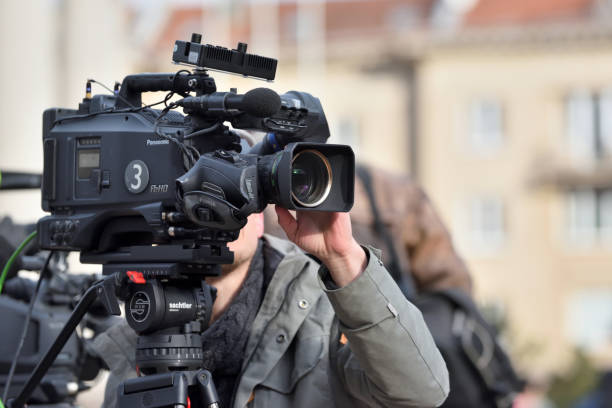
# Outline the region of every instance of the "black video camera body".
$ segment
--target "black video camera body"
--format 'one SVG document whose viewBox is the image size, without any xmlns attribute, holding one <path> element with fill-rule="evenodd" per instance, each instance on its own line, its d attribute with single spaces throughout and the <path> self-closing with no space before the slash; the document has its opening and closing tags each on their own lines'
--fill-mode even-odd
<svg viewBox="0 0 612 408">
<path fill-rule="evenodd" d="M 42 208 L 52 213 L 38 222 L 39 245 L 43 249 L 81 251 L 82 262 L 109 264 L 142 262 L 199 266 L 232 262 L 232 253 L 227 250 L 226 243 L 235 239 L 249 214 L 262 211 L 269 202 L 291 209 L 330 211 L 349 211 L 353 204 L 354 156 L 349 146 L 323 144 L 329 136 L 329 129 L 319 100 L 309 94 L 293 91 L 280 96 L 270 89 L 258 88 L 239 96 L 236 92 L 217 92 L 214 80 L 204 69 L 209 68 L 267 79 L 275 78 L 276 60 L 246 53 L 246 44 L 239 44 L 236 50 L 201 44 L 195 35 L 190 42 L 176 41 L 173 62 L 197 66 L 193 72 L 183 70 L 173 74 L 141 74 L 127 76 L 113 95 L 91 95 L 88 81 L 88 94 L 77 110 L 47 109 L 43 116 L 43 139 L 44 165 L 42 189 Z M 240 137 L 233 129 L 253 129 L 267 132 L 264 140 L 245 153 L 241 152 Z M 141 93 L 161 90 L 170 92 L 161 111 L 141 106 Z M 178 101 L 167 103 L 173 93 L 182 96 Z M 170 109 L 182 106 L 185 115 Z"/>
</svg>

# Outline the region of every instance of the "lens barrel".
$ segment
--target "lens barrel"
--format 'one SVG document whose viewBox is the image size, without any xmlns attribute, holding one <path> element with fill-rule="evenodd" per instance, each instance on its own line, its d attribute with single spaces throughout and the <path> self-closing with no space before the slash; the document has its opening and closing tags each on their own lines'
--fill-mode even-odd
<svg viewBox="0 0 612 408">
<path fill-rule="evenodd" d="M 325 156 L 315 149 L 302 150 L 294 156 L 292 160 L 291 171 L 291 194 L 293 199 L 299 204 L 305 207 L 315 207 L 321 204 L 328 196 L 332 186 L 332 172 L 330 163 Z"/>
<path fill-rule="evenodd" d="M 266 203 L 274 203 L 289 209 L 344 212 L 349 211 L 353 204 L 354 184 L 354 155 L 350 147 L 343 145 L 334 145 L 318 143 L 291 143 L 282 151 L 272 155 L 261 156 L 258 161 L 258 176 L 262 189 L 263 195 L 262 200 Z"/>
</svg>

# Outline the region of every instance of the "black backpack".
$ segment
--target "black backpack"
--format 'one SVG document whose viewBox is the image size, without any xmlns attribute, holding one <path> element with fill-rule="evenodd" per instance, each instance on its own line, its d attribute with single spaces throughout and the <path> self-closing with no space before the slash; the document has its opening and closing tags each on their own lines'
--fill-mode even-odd
<svg viewBox="0 0 612 408">
<path fill-rule="evenodd" d="M 390 234 L 382 221 L 373 191 L 371 176 L 366 167 L 358 166 L 357 173 L 362 181 L 369 198 L 376 231 L 383 240 L 388 250 L 389 259 L 387 268 L 407 298 L 419 308 L 446 363 L 450 379 L 450 394 L 442 406 L 448 408 L 460 407 L 497 408 L 511 408 L 515 396 L 523 389 L 524 382 L 518 378 L 506 353 L 497 340 L 497 335 L 491 326 L 484 319 L 472 299 L 464 291 L 457 289 L 440 290 L 418 293 L 410 272 L 401 270 L 398 256 Z"/>
</svg>

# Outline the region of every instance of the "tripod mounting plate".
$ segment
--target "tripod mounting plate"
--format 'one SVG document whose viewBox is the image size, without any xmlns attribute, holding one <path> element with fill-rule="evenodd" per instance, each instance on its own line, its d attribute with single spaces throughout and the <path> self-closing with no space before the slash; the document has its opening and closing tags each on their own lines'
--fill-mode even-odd
<svg viewBox="0 0 612 408">
<path fill-rule="evenodd" d="M 118 388 L 118 394 L 119 408 L 134 408 L 145 407 L 149 408 L 182 407 L 191 406 L 195 408 L 200 407 L 208 407 L 213 408 L 219 406 L 219 398 L 213 382 L 211 373 L 206 370 L 193 370 L 151 375 L 127 380 Z"/>
</svg>

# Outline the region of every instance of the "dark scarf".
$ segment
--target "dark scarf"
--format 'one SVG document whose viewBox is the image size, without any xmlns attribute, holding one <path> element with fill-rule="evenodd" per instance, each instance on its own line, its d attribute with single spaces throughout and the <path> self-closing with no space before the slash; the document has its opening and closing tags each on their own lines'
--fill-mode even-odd
<svg viewBox="0 0 612 408">
<path fill-rule="evenodd" d="M 269 282 L 282 257 L 279 253 L 270 248 L 261 239 L 251 262 L 244 284 L 225 312 L 204 332 L 202 337 L 203 359 L 203 367 L 211 372 L 223 407 L 230 407 L 236 382 L 240 373 L 244 357 L 245 348 L 250 332 L 251 327 L 262 301 Z"/>
</svg>

